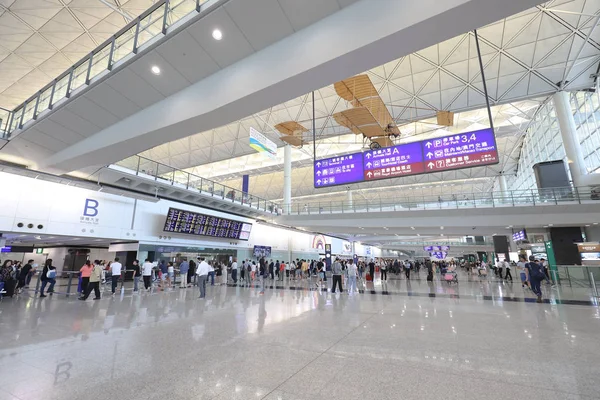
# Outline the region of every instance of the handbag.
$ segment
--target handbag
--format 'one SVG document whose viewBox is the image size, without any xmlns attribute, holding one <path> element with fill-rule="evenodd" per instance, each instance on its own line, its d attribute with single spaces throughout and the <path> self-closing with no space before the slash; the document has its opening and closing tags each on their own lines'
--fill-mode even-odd
<svg viewBox="0 0 600 400">
<path fill-rule="evenodd" d="M 50 270 L 50 268 L 47 272 L 46 277 L 50 279 L 54 279 L 56 276 L 56 270 Z"/>
</svg>

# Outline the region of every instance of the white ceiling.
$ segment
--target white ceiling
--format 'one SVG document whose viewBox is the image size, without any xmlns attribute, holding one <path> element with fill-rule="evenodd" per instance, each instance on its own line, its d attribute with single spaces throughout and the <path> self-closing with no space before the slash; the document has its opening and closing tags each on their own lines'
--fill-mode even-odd
<svg viewBox="0 0 600 400">
<path fill-rule="evenodd" d="M 0 0 L 0 108 L 13 109 L 31 96 L 86 55 L 153 4 L 154 0 Z"/>
<path fill-rule="evenodd" d="M 87 246 L 93 246 L 108 247 L 112 243 L 118 241 L 117 239 L 95 238 L 83 238 L 71 236 L 49 235 L 35 235 L 11 233 L 4 233 L 2 238 L 6 238 L 6 246 L 33 246 L 37 247 L 60 246 L 76 247 Z"/>
<path fill-rule="evenodd" d="M 600 59 L 600 29 L 595 29 L 600 13 L 600 0 L 555 0 L 479 29 L 480 42 L 486 80 L 492 104 L 504 104 L 493 109 L 501 158 L 501 165 L 440 174 L 433 174 L 359 185 L 363 188 L 443 181 L 460 181 L 488 177 L 485 181 L 477 183 L 479 190 L 489 190 L 500 171 L 515 171 L 523 136 L 535 109 L 552 93 L 558 90 L 558 83 L 566 80 L 566 90 L 590 87 Z M 455 126 L 447 130 L 459 132 L 488 127 L 483 88 L 473 33 L 468 33 L 373 69 L 367 72 L 393 116 L 399 122 L 405 141 L 421 140 L 410 136 L 443 134 L 429 120 L 424 123 L 408 123 L 432 116 L 435 110 L 450 110 L 460 112 Z M 250 126 L 260 130 L 279 146 L 283 145 L 273 126 L 282 121 L 296 120 L 312 132 L 312 101 L 309 93 L 225 126 L 161 145 L 142 153 L 144 157 L 218 181 L 233 187 L 241 187 L 241 173 L 251 174 L 250 187 L 253 194 L 271 199 L 282 198 L 283 178 L 282 174 L 283 152 L 281 147 L 275 160 L 266 159 L 248 146 Z M 317 138 L 317 158 L 360 150 L 363 143 L 334 121 L 331 115 L 349 107 L 346 101 L 339 99 L 331 85 L 315 92 L 315 119 Z M 293 197 L 338 191 L 342 189 L 313 189 L 312 143 L 299 150 L 293 150 Z"/>
</svg>

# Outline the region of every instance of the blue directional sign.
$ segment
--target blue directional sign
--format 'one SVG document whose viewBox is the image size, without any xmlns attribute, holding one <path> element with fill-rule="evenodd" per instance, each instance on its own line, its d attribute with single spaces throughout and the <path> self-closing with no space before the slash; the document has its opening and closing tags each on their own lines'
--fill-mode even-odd
<svg viewBox="0 0 600 400">
<path fill-rule="evenodd" d="M 318 160 L 314 162 L 314 186 L 317 188 L 333 186 L 342 184 L 353 183 L 362 181 L 364 176 L 363 167 L 363 153 L 355 153 L 331 158 Z"/>
</svg>

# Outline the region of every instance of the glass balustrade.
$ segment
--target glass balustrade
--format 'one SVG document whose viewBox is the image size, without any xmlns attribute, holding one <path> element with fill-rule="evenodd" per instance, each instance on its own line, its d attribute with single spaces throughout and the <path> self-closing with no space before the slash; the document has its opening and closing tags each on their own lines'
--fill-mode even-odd
<svg viewBox="0 0 600 400">
<path fill-rule="evenodd" d="M 545 206 L 563 204 L 571 204 L 592 203 L 600 200 L 600 192 L 594 191 L 592 187 L 585 187 L 575 188 L 560 188 L 525 190 L 498 192 L 476 193 L 462 193 L 426 196 L 387 197 L 383 195 L 366 200 L 342 201 L 326 201 L 298 203 L 291 206 L 291 214 L 322 214 L 368 212 L 384 212 L 410 210 L 425 210 L 487 208 L 525 206 Z"/>
<path fill-rule="evenodd" d="M 208 0 L 160 0 L 149 9 L 89 54 L 52 82 L 43 88 L 34 96 L 15 108 L 12 112 L 0 109 L 0 138 L 9 138 L 12 132 L 21 128 L 29 122 L 37 118 L 39 114 L 61 102 L 75 91 L 87 86 L 97 78 L 112 70 L 115 65 L 134 55 L 141 49 L 168 34 L 171 27 L 176 27 L 177 23 L 188 17 L 199 14 L 203 11 L 201 6 Z"/>
<path fill-rule="evenodd" d="M 278 215 L 281 213 L 281 206 L 276 203 L 268 201 L 208 179 L 203 178 L 185 171 L 176 169 L 170 166 L 139 156 L 135 155 L 119 162 L 116 165 L 130 170 L 137 175 L 142 177 L 188 190 L 195 190 L 199 193 L 246 206 L 255 209 Z"/>
</svg>

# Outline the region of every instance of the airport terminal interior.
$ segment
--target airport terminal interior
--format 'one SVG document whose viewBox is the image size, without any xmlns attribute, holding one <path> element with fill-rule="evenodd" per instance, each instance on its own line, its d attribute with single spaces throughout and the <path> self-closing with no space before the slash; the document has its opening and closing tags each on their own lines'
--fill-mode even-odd
<svg viewBox="0 0 600 400">
<path fill-rule="evenodd" d="M 267 400 L 370 399 L 600 399 L 600 0 L 396 0 L 0 0 L 0 400 L 161 399 L 263 399 Z"/>
</svg>

